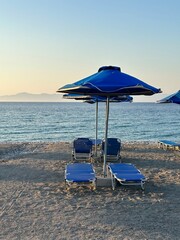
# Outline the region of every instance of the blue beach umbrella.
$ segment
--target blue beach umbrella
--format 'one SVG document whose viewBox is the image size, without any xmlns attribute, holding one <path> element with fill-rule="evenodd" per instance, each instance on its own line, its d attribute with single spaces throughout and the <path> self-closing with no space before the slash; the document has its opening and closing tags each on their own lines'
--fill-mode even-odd
<svg viewBox="0 0 180 240">
<path fill-rule="evenodd" d="M 110 97 L 113 97 L 121 95 L 151 95 L 162 92 L 161 90 L 154 87 L 134 77 L 122 72 L 120 68 L 115 66 L 104 66 L 99 68 L 98 72 L 90 76 L 78 81 L 71 84 L 68 84 L 58 89 L 57 92 L 62 93 L 69 93 L 87 95 L 106 96 L 106 118 L 105 135 L 104 140 L 105 138 L 104 159 L 103 167 L 104 177 L 106 174 L 107 149 L 108 124 L 109 114 L 109 103 Z"/>
<path fill-rule="evenodd" d="M 92 98 L 92 96 L 88 95 L 75 94 L 67 93 L 68 94 L 64 94 L 63 97 L 65 99 L 82 100 L 91 100 Z"/>
<path fill-rule="evenodd" d="M 64 94 L 63 97 L 65 99 L 66 99 L 83 100 L 87 102 L 90 101 L 92 101 L 92 103 L 99 102 L 106 102 L 107 98 L 108 97 L 103 96 L 89 95 L 76 94 L 66 93 L 68 94 Z M 118 96 L 112 97 L 110 99 L 110 102 L 131 102 L 133 101 L 133 97 L 132 97 L 128 95 L 124 95 L 120 96 L 122 95 Z"/>
<path fill-rule="evenodd" d="M 112 102 L 131 102 L 133 101 L 133 97 L 132 97 L 128 95 L 121 95 L 123 96 L 111 97 L 110 97 L 109 101 Z M 84 99 L 84 101 L 88 103 L 93 103 L 91 104 L 98 102 L 105 102 L 107 101 L 107 97 L 101 96 L 93 96 L 90 98 Z"/>
<path fill-rule="evenodd" d="M 68 93 L 63 95 L 63 98 L 66 99 L 82 100 L 87 103 L 94 104 L 95 102 L 96 106 L 96 127 L 95 144 L 95 154 L 97 157 L 97 149 L 98 131 L 98 103 L 101 102 L 106 102 L 107 98 L 104 96 L 92 96 L 88 95 L 74 94 Z M 132 102 L 133 100 L 133 98 L 131 96 L 127 95 L 123 95 L 121 96 L 112 97 L 108 100 L 111 102 Z"/>
<path fill-rule="evenodd" d="M 179 91 L 166 97 L 162 99 L 157 101 L 159 103 L 173 103 L 180 104 L 180 89 Z"/>
</svg>

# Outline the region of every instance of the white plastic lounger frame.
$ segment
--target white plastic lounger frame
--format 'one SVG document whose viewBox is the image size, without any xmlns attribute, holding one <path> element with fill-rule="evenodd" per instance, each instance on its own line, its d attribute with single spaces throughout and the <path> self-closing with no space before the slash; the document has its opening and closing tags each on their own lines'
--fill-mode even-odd
<svg viewBox="0 0 180 240">
<path fill-rule="evenodd" d="M 126 185 L 141 186 L 142 191 L 143 190 L 145 189 L 144 185 L 147 179 L 145 177 L 133 164 L 127 163 L 111 163 L 107 166 L 109 174 L 110 172 L 112 183 L 112 188 L 114 191 L 116 187 L 116 183 L 118 182 L 122 185 Z"/>
<path fill-rule="evenodd" d="M 180 143 L 177 143 L 173 141 L 167 140 L 159 140 L 158 143 L 158 147 L 164 149 L 165 150 L 169 150 L 167 149 L 171 150 L 169 149 L 176 150 L 180 151 Z"/>
<path fill-rule="evenodd" d="M 65 185 L 67 190 L 72 184 L 74 184 L 84 186 L 89 186 L 91 190 L 92 189 L 95 190 L 96 188 L 96 179 L 95 172 L 93 168 L 92 164 L 88 163 L 71 163 L 66 165 L 65 174 Z"/>
</svg>

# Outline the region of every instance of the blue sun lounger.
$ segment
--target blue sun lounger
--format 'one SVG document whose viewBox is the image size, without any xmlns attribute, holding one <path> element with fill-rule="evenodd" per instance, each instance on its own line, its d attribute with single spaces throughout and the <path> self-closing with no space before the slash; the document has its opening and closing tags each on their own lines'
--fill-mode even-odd
<svg viewBox="0 0 180 240">
<path fill-rule="evenodd" d="M 159 140 L 158 142 L 158 146 L 159 148 L 163 148 L 165 150 L 171 149 L 174 150 L 179 150 L 180 152 L 180 143 L 177 143 L 173 141 L 167 140 Z"/>
<path fill-rule="evenodd" d="M 144 190 L 144 185 L 147 179 L 146 178 L 133 164 L 129 163 L 109 163 L 107 167 L 108 169 L 109 174 L 110 172 L 112 183 L 112 189 L 114 190 L 116 186 L 117 181 L 118 182 L 122 185 L 137 185 L 141 186 L 141 189 Z"/>
<path fill-rule="evenodd" d="M 92 151 L 93 145 L 92 141 L 88 138 L 75 138 L 73 142 L 72 156 L 72 160 L 73 162 L 84 161 L 88 161 L 92 162 L 93 158 L 93 153 Z"/>
<path fill-rule="evenodd" d="M 71 163 L 66 165 L 65 174 L 65 180 L 66 188 L 71 186 L 73 184 L 85 186 L 89 185 L 91 189 L 96 189 L 96 179 L 95 172 L 91 163 Z"/>
<path fill-rule="evenodd" d="M 121 140 L 117 138 L 107 138 L 107 161 L 113 162 L 114 161 L 120 162 L 121 160 L 120 151 L 121 153 Z M 103 140 L 101 146 L 101 151 L 100 156 L 101 154 L 101 159 L 103 158 L 105 147 L 105 140 Z"/>
</svg>

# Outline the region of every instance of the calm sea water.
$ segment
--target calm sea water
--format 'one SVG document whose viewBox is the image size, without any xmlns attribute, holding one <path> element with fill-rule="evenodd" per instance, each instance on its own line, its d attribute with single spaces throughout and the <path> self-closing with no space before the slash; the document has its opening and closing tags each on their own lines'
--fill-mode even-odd
<svg viewBox="0 0 180 240">
<path fill-rule="evenodd" d="M 0 142 L 13 142 L 46 141 L 50 142 L 61 141 L 71 141 L 76 137 L 86 137 L 95 138 L 95 104 L 89 104 L 80 102 L 40 103 L 14 103 L 0 102 L 0 119 L 1 123 L 0 130 Z M 174 104 L 139 103 L 110 103 L 109 124 L 108 137 L 117 137 L 124 141 L 156 141 L 160 139 L 167 139 L 176 141 L 180 141 L 180 105 Z M 105 124 L 105 103 L 99 103 L 99 110 L 98 133 L 98 138 L 104 138 Z"/>
</svg>

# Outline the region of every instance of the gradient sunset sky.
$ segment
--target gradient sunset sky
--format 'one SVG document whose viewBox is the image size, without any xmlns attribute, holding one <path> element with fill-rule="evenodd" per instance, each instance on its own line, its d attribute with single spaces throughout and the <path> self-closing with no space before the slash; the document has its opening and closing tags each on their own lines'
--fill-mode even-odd
<svg viewBox="0 0 180 240">
<path fill-rule="evenodd" d="M 121 67 L 122 72 L 132 75 L 153 86 L 162 89 L 163 93 L 170 94 L 180 89 L 180 1 L 178 0 L 103 0 L 0 0 L 0 91 L 0 95 L 9 95 L 21 92 L 38 93 L 55 93 L 58 88 L 68 83 L 71 83 L 90 75 L 98 71 L 99 67 L 106 65 L 112 65 Z"/>
</svg>

